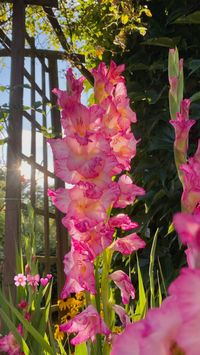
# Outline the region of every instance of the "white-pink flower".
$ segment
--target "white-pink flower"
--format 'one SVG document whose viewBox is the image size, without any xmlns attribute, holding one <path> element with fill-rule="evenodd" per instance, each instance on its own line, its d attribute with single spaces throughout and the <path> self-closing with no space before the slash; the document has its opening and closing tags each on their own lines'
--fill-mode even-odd
<svg viewBox="0 0 200 355">
<path fill-rule="evenodd" d="M 20 286 L 24 287 L 26 285 L 26 281 L 27 279 L 25 275 L 24 277 L 24 275 L 20 273 L 21 274 L 16 275 L 14 278 L 15 284 L 17 287 Z"/>
<path fill-rule="evenodd" d="M 145 193 L 144 189 L 134 184 L 129 176 L 124 174 L 125 175 L 120 176 L 118 183 L 120 190 L 120 194 L 117 200 L 114 204 L 114 208 L 115 207 L 125 208 L 128 205 L 133 203 L 137 195 L 138 196 L 143 196 Z"/>
<path fill-rule="evenodd" d="M 144 248 L 146 244 L 136 233 L 132 233 L 132 234 L 126 236 L 122 238 L 118 238 L 113 244 L 111 247 L 113 251 L 118 251 L 125 255 L 129 255 L 138 250 L 139 249 Z"/>
</svg>

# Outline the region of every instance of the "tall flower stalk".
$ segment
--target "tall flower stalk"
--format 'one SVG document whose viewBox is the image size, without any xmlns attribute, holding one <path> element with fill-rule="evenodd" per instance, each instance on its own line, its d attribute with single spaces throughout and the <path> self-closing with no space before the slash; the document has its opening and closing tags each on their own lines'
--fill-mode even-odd
<svg viewBox="0 0 200 355">
<path fill-rule="evenodd" d="M 190 213 L 193 212 L 200 198 L 200 187 L 199 183 L 200 173 L 200 140 L 196 153 L 193 158 L 188 158 L 188 146 L 189 134 L 191 127 L 195 124 L 195 120 L 189 118 L 190 99 L 183 99 L 183 90 L 184 86 L 183 73 L 183 59 L 179 60 L 179 56 L 177 48 L 169 50 L 168 71 L 170 87 L 169 94 L 169 106 L 171 118 L 170 122 L 173 126 L 175 130 L 174 153 L 175 162 L 179 178 L 183 186 L 183 191 L 181 203 L 182 203 L 182 210 Z"/>
<path fill-rule="evenodd" d="M 64 261 L 64 269 L 66 276 L 66 281 L 61 295 L 63 299 L 74 293 L 85 291 L 92 296 L 88 299 L 88 307 L 81 313 L 69 322 L 61 326 L 62 330 L 68 333 L 81 332 L 71 341 L 74 345 L 91 339 L 94 341 L 95 335 L 101 333 L 108 337 L 115 323 L 114 298 L 110 283 L 114 281 L 121 291 L 123 303 L 127 287 L 134 289 L 130 279 L 123 271 L 116 271 L 110 275 L 112 255 L 116 250 L 126 255 L 146 245 L 135 232 L 121 238 L 116 238 L 117 228 L 126 231 L 132 230 L 139 225 L 130 220 L 128 216 L 122 213 L 114 217 L 112 208 L 124 208 L 134 202 L 136 196 L 144 195 L 144 189 L 134 184 L 131 178 L 127 174 L 131 167 L 131 159 L 136 155 L 136 146 L 138 142 L 131 131 L 131 124 L 136 122 L 136 114 L 130 107 L 124 78 L 121 74 L 124 69 L 124 65 L 117 66 L 113 61 L 108 69 L 103 62 L 92 72 L 94 79 L 94 95 L 96 103 L 88 107 L 84 106 L 81 102 L 81 93 L 83 89 L 83 78 L 75 79 L 70 68 L 66 74 L 68 87 L 67 91 L 56 89 L 54 91 L 58 98 L 58 104 L 61 108 L 61 122 L 64 134 L 63 138 L 49 140 L 54 156 L 55 174 L 66 182 L 66 187 L 54 191 L 50 190 L 49 193 L 55 206 L 65 214 L 62 222 L 68 230 L 71 237 L 71 250 L 66 255 Z M 100 335 L 97 339 L 99 345 L 101 344 L 105 355 L 110 352 L 108 342 L 103 345 Z M 92 308 L 95 304 L 97 311 Z"/>
</svg>

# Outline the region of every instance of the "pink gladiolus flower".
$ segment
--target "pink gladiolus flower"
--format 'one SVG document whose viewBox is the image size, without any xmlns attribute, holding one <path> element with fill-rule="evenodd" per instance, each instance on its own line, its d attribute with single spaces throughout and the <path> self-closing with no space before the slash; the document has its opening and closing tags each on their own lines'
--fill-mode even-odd
<svg viewBox="0 0 200 355">
<path fill-rule="evenodd" d="M 27 280 L 26 276 L 23 275 L 23 274 L 19 274 L 14 277 L 15 284 L 17 287 L 20 286 L 24 287 L 26 284 L 26 280 Z"/>
<path fill-rule="evenodd" d="M 94 271 L 94 267 L 90 257 L 88 254 L 86 249 L 80 249 L 81 254 L 72 248 L 71 251 L 65 255 L 64 262 L 64 271 L 66 275 L 66 281 L 63 289 L 61 294 L 61 298 L 66 298 L 71 293 L 77 293 L 81 291 L 86 290 L 93 294 L 96 294 L 95 282 Z"/>
<path fill-rule="evenodd" d="M 180 163 L 184 161 L 186 152 L 187 154 L 188 146 L 188 139 L 190 128 L 194 125 L 196 121 L 194 120 L 189 120 L 189 112 L 190 100 L 188 99 L 184 99 L 181 103 L 181 108 L 180 113 L 176 113 L 176 120 L 170 120 L 170 122 L 173 126 L 175 130 L 175 140 L 174 145 L 177 151 L 176 156 L 177 154 L 177 159 L 179 159 Z"/>
<path fill-rule="evenodd" d="M 173 281 L 168 290 L 170 295 L 176 298 L 177 302 L 176 303 L 177 307 L 179 308 L 184 320 L 186 321 L 198 317 L 199 319 L 200 309 L 199 297 L 200 291 L 200 269 L 193 269 L 183 268 L 179 276 Z"/>
<path fill-rule="evenodd" d="M 126 355 L 133 355 L 133 351 L 134 351 L 134 355 L 148 355 L 141 352 L 141 345 L 146 334 L 148 334 L 147 326 L 146 322 L 142 320 L 142 321 L 134 323 L 135 324 L 128 324 L 125 329 L 122 333 L 114 337 L 113 342 L 112 350 L 111 351 L 111 355 L 117 355 L 121 354 Z"/>
<path fill-rule="evenodd" d="M 49 281 L 50 280 L 46 277 L 47 278 L 40 278 L 40 282 L 43 287 L 45 287 Z"/>
<path fill-rule="evenodd" d="M 62 117 L 61 122 L 64 129 L 65 136 L 70 136 L 76 138 L 80 145 L 87 145 L 90 140 L 90 136 L 94 134 L 95 132 L 99 130 L 100 125 L 104 111 L 101 107 L 95 104 L 89 107 L 89 108 L 79 103 L 74 104 L 73 100 L 68 100 L 68 102 L 65 106 L 64 110 L 62 112 Z"/>
<path fill-rule="evenodd" d="M 179 332 L 181 332 L 181 326 L 183 321 L 180 313 L 176 306 L 173 299 L 169 298 L 163 302 L 161 308 L 153 309 L 148 312 L 146 319 L 129 325 L 126 327 L 124 332 L 115 338 L 112 350 L 111 355 L 117 355 L 121 353 L 124 355 L 132 355 L 134 346 L 134 355 L 160 354 L 164 355 L 179 354 L 186 355 L 179 341 Z"/>
<path fill-rule="evenodd" d="M 66 168 L 66 172 L 65 180 L 69 183 L 76 183 L 81 179 L 80 175 L 85 179 L 93 179 L 98 177 L 101 173 L 104 168 L 106 159 L 113 162 L 114 156 L 110 160 L 111 152 L 111 148 L 108 139 L 104 138 L 103 136 L 98 134 L 99 135 L 93 135 L 92 140 L 86 145 L 82 145 L 74 138 L 69 137 L 62 139 L 52 139 L 47 141 L 51 144 L 54 156 L 56 173 L 57 175 L 60 168 L 60 160 L 66 160 L 62 165 L 62 169 Z M 115 165 L 117 165 L 117 161 L 115 157 Z"/>
<path fill-rule="evenodd" d="M 1 338 L 0 339 L 0 350 L 3 354 L 4 352 L 7 353 L 9 355 L 17 355 L 24 354 L 20 351 L 20 347 L 12 333 L 9 333 L 9 334 Z"/>
<path fill-rule="evenodd" d="M 133 233 L 129 235 L 122 238 L 118 238 L 113 244 L 111 247 L 113 251 L 118 251 L 125 255 L 129 255 L 138 250 L 139 249 L 143 248 L 147 245 L 146 244 L 136 233 Z"/>
<path fill-rule="evenodd" d="M 51 194 L 52 200 L 56 207 L 64 213 L 66 213 L 66 217 L 63 218 L 63 223 L 67 228 L 70 224 L 70 220 L 73 220 L 76 228 L 82 232 L 87 231 L 91 227 L 93 227 L 99 223 L 104 221 L 107 217 L 107 210 L 111 204 L 115 201 L 119 193 L 119 189 L 117 183 L 111 183 L 108 189 L 103 192 L 101 199 L 97 198 L 93 196 L 88 197 L 88 186 L 76 186 L 68 190 L 61 188 L 54 192 L 49 190 L 49 196 Z"/>
<path fill-rule="evenodd" d="M 49 280 L 53 279 L 52 278 L 52 274 L 47 274 L 46 276 L 48 279 Z"/>
<path fill-rule="evenodd" d="M 125 80 L 123 76 L 121 76 L 121 73 L 125 70 L 125 66 L 126 65 L 122 64 L 118 66 L 117 65 L 114 61 L 111 61 L 110 64 L 110 66 L 107 72 L 107 76 L 110 81 L 112 84 L 116 84 L 122 82 L 122 84 Z"/>
<path fill-rule="evenodd" d="M 77 315 L 71 320 L 68 322 L 64 324 L 60 325 L 60 330 L 67 333 L 71 334 L 72 333 L 79 333 L 71 340 L 71 344 L 74 345 L 79 344 L 86 341 L 90 339 L 94 342 L 96 334 L 103 334 L 107 336 L 110 334 L 110 330 L 109 330 L 104 322 L 99 315 L 95 308 L 91 305 L 84 310 L 84 311 Z"/>
<path fill-rule="evenodd" d="M 112 307 L 117 315 L 118 315 L 123 326 L 126 327 L 129 323 L 130 325 L 130 319 L 127 314 L 124 308 L 116 304 L 112 306 Z"/>
<path fill-rule="evenodd" d="M 120 114 L 118 111 L 112 96 L 109 96 L 105 99 L 104 99 L 101 105 L 105 110 L 105 112 L 102 118 L 102 131 L 107 135 L 105 136 L 111 137 L 118 133 L 121 130 L 119 124 L 118 119 L 119 121 Z"/>
<path fill-rule="evenodd" d="M 121 192 L 119 197 L 117 201 L 114 203 L 114 207 L 126 208 L 124 207 L 128 206 L 126 205 L 133 204 L 134 201 L 136 196 L 141 196 L 145 194 L 145 193 L 144 189 L 133 184 L 131 179 L 130 177 L 126 175 L 123 175 L 119 178 L 118 183 Z"/>
<path fill-rule="evenodd" d="M 187 164 L 183 164 L 180 166 L 180 170 L 182 170 L 183 174 L 184 190 L 182 196 L 182 203 L 184 207 L 187 212 L 192 213 L 196 207 L 200 200 L 200 139 L 198 142 L 198 147 L 196 152 L 194 156 L 188 159 L 188 163 Z"/>
<path fill-rule="evenodd" d="M 132 222 L 129 217 L 128 215 L 122 213 L 110 218 L 109 221 L 109 225 L 114 228 L 121 228 L 123 230 L 128 230 L 136 228 L 139 226 L 137 222 Z"/>
<path fill-rule="evenodd" d="M 173 221 L 174 225 L 182 243 L 188 246 L 188 248 L 186 252 L 188 264 L 190 268 L 200 268 L 200 215 L 196 214 L 197 215 L 193 215 L 185 213 L 178 213 L 174 216 Z"/>
<path fill-rule="evenodd" d="M 133 300 L 135 297 L 135 290 L 132 284 L 130 279 L 127 274 L 120 270 L 118 270 L 109 275 L 109 278 L 111 278 L 119 289 L 120 289 L 122 298 L 122 302 L 125 304 L 128 304 L 129 302 L 130 296 Z"/>
<path fill-rule="evenodd" d="M 83 89 L 83 85 L 84 77 L 80 77 L 79 79 L 75 79 L 71 68 L 69 68 L 66 74 L 67 84 L 67 91 L 63 91 L 58 89 L 53 89 L 53 93 L 54 93 L 57 95 L 58 99 L 58 105 L 64 108 L 69 98 L 73 98 L 74 101 L 79 102 L 80 102 L 81 92 L 82 94 Z"/>
<path fill-rule="evenodd" d="M 119 133 L 114 136 L 113 137 L 110 145 L 112 146 L 113 152 L 119 163 L 120 164 L 122 165 L 123 169 L 130 170 L 130 163 L 131 159 L 135 156 L 136 152 L 136 144 L 140 141 L 138 141 L 134 138 L 133 134 L 128 132 L 129 133 Z"/>
<path fill-rule="evenodd" d="M 73 68 L 69 68 L 67 71 L 66 75 L 67 83 L 67 91 L 70 96 L 74 96 L 78 102 L 79 100 L 80 102 L 80 97 L 83 90 L 83 82 L 85 79 L 82 75 L 80 78 L 76 79 L 73 74 L 72 69 Z"/>
<path fill-rule="evenodd" d="M 189 110 L 191 102 L 190 99 L 183 99 L 181 102 L 180 113 L 182 117 L 183 120 L 188 120 L 189 118 Z"/>
<path fill-rule="evenodd" d="M 126 87 L 124 83 L 118 83 L 115 90 L 114 99 L 117 109 L 120 114 L 120 116 L 118 120 L 121 130 L 125 132 L 129 129 L 130 129 L 130 123 L 134 123 L 138 120 L 137 119 L 135 112 L 130 108 L 129 103 L 130 100 L 127 96 L 127 92 Z"/>
<path fill-rule="evenodd" d="M 175 120 L 171 120 L 169 121 L 173 126 L 175 130 L 175 140 L 174 145 L 178 151 L 179 150 L 181 152 L 186 153 L 188 149 L 188 138 L 189 132 L 191 128 L 195 123 L 197 121 L 193 120 L 183 120 L 183 118 L 182 116 L 177 114 L 177 119 Z"/>
<path fill-rule="evenodd" d="M 91 160 L 90 162 L 84 163 L 84 166 L 82 166 L 81 170 L 77 169 L 82 172 L 81 173 L 75 170 L 69 170 L 69 159 L 59 159 L 54 161 L 55 172 L 57 176 L 69 184 L 78 184 L 82 182 L 87 182 L 88 186 L 95 187 L 95 185 L 102 189 L 102 190 L 106 188 L 111 182 L 112 176 L 117 174 L 121 172 L 123 167 L 124 166 L 120 165 L 114 155 L 108 155 L 110 156 L 103 155 L 99 160 L 95 159 Z M 91 174 L 92 176 L 87 177 Z M 96 168 L 95 164 L 96 163 Z"/>
<path fill-rule="evenodd" d="M 27 277 L 27 281 L 28 285 L 32 286 L 33 290 L 34 289 L 38 286 L 40 279 L 40 278 L 39 274 L 33 275 L 28 274 Z"/>
<path fill-rule="evenodd" d="M 77 249 L 79 245 L 83 246 L 87 249 L 89 254 L 92 255 L 91 259 L 95 259 L 98 255 L 102 253 L 102 251 L 112 243 L 113 239 L 114 229 L 107 225 L 100 223 L 96 226 L 90 229 L 85 232 L 81 232 L 79 231 L 75 228 L 73 223 L 72 222 L 69 228 L 69 231 L 72 238 L 72 243 L 75 249 Z M 74 241 L 78 242 L 79 243 L 75 245 Z"/>
<path fill-rule="evenodd" d="M 101 103 L 104 99 L 113 93 L 114 87 L 117 83 L 124 82 L 125 80 L 123 76 L 120 74 L 124 71 L 125 67 L 126 66 L 122 65 L 117 66 L 112 60 L 109 69 L 107 69 L 105 63 L 100 63 L 97 69 L 92 69 L 92 73 L 94 77 L 94 89 L 95 97 L 96 101 Z"/>
</svg>

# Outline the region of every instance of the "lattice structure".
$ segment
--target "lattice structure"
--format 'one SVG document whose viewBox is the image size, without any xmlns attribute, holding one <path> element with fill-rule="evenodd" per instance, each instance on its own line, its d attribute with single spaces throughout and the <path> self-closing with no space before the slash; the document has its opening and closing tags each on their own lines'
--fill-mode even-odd
<svg viewBox="0 0 200 355">
<path fill-rule="evenodd" d="M 37 162 L 37 136 L 42 127 L 52 126 L 53 131 L 57 137 L 61 135 L 61 130 L 59 112 L 56 106 L 56 97 L 52 93 L 52 89 L 58 86 L 58 60 L 65 58 L 76 63 L 80 71 L 92 82 L 90 74 L 84 67 L 82 63 L 83 58 L 74 54 L 69 54 L 68 51 L 67 41 L 54 15 L 52 8 L 58 6 L 57 1 L 53 0 L 17 0 L 13 1 L 0 1 L 1 2 L 13 2 L 13 17 L 12 40 L 0 29 L 0 40 L 4 47 L 0 51 L 0 56 L 11 56 L 11 81 L 10 102 L 9 106 L 10 110 L 8 132 L 7 169 L 6 192 L 6 213 L 4 259 L 3 283 L 5 288 L 9 287 L 14 295 L 13 281 L 13 277 L 15 273 L 15 244 L 20 242 L 21 211 L 23 207 L 22 194 L 22 183 L 19 171 L 19 167 L 24 160 L 31 166 L 30 191 L 30 195 L 31 203 L 36 215 L 36 228 L 39 219 L 42 220 L 43 228 L 44 246 L 43 255 L 38 256 L 39 261 L 44 264 L 45 271 L 50 273 L 52 265 L 56 265 L 57 271 L 58 293 L 64 284 L 63 263 L 63 257 L 68 247 L 67 244 L 66 231 L 61 223 L 62 216 L 60 212 L 51 210 L 49 204 L 47 194 L 47 190 L 51 181 L 51 187 L 53 182 L 56 188 L 63 186 L 61 181 L 56 177 L 49 167 L 48 150 L 46 139 L 43 137 L 42 148 L 42 153 L 43 157 L 42 162 Z M 36 49 L 34 39 L 29 37 L 25 28 L 25 10 L 27 4 L 43 6 L 49 21 L 56 34 L 59 41 L 63 48 L 63 52 L 56 52 L 48 50 Z M 22 139 L 23 129 L 24 125 L 29 125 L 31 133 L 30 154 L 24 154 L 23 150 Z M 23 93 L 25 80 L 30 85 L 31 105 L 32 109 L 29 111 L 23 111 Z M 36 177 L 38 172 L 43 175 L 43 205 L 38 207 L 37 200 L 37 181 Z M 50 227 L 53 223 L 53 220 L 55 224 L 55 234 L 52 238 L 56 238 L 56 255 L 51 255 L 51 234 Z M 34 108 L 35 103 L 38 99 L 42 101 L 42 113 L 38 114 Z M 29 71 L 24 65 L 24 58 L 29 58 Z M 47 113 L 49 101 L 54 107 Z M 28 45 L 25 49 L 25 39 Z M 39 63 L 36 72 L 36 62 Z M 38 75 L 40 78 L 40 85 L 38 82 Z"/>
</svg>

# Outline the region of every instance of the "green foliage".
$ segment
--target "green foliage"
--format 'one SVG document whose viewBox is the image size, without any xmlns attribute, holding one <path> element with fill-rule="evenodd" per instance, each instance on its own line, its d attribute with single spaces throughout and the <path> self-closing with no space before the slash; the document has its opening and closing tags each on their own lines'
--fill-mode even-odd
<svg viewBox="0 0 200 355">
<path fill-rule="evenodd" d="M 168 285 L 177 274 L 179 269 L 185 262 L 184 250 L 179 244 L 175 233 L 172 227 L 172 217 L 175 212 L 180 210 L 181 185 L 177 176 L 174 160 L 173 152 L 174 132 L 169 123 L 167 59 L 169 48 L 177 46 L 180 54 L 184 59 L 185 86 L 184 97 L 192 99 L 191 117 L 197 120 L 196 125 L 191 129 L 190 140 L 190 155 L 194 152 L 200 127 L 200 97 L 199 90 L 200 68 L 200 53 L 198 29 L 200 9 L 199 0 L 184 0 L 176 1 L 170 0 L 112 1 L 81 0 L 77 2 L 71 1 L 59 1 L 59 10 L 56 10 L 56 16 L 65 34 L 72 53 L 76 52 L 85 54 L 88 67 L 102 59 L 108 64 L 112 58 L 119 63 L 126 63 L 126 76 L 130 101 L 138 116 L 138 123 L 132 127 L 136 136 L 142 138 L 137 148 L 137 155 L 132 164 L 132 174 L 136 183 L 146 189 L 146 196 L 140 199 L 132 206 L 127 208 L 127 213 L 140 223 L 141 227 L 138 231 L 147 243 L 147 247 L 139 253 L 139 262 L 131 260 L 137 266 L 139 285 L 138 289 L 140 302 L 136 307 L 137 313 L 141 316 L 146 312 L 149 296 L 149 289 L 152 296 L 152 284 L 154 283 L 154 299 L 152 303 L 160 303 L 162 297 L 166 297 L 166 289 Z M 46 19 L 42 8 L 38 7 L 36 12 L 34 7 L 27 6 L 27 24 L 29 34 L 36 37 L 40 31 L 47 36 L 48 47 L 60 48 L 57 39 Z M 150 289 L 149 270 L 150 258 L 154 249 L 153 258 L 154 276 Z M 156 251 L 153 243 L 155 232 L 159 228 Z M 4 14 L 5 26 L 9 27 L 8 15 Z M 121 262 L 120 256 L 115 256 L 118 266 Z M 10 8 L 11 4 L 3 6 Z"/>
<path fill-rule="evenodd" d="M 127 52 L 114 58 L 117 62 L 126 64 L 126 76 L 128 88 L 128 93 L 131 98 L 131 102 L 138 116 L 138 123 L 132 127 L 137 138 L 141 137 L 141 141 L 137 147 L 137 154 L 132 163 L 132 175 L 136 183 L 145 188 L 146 196 L 140 199 L 126 211 L 141 224 L 140 232 L 147 242 L 147 247 L 139 253 L 140 266 L 145 289 L 149 290 L 149 279 L 148 275 L 150 255 L 153 240 L 153 236 L 159 227 L 159 233 L 155 255 L 155 296 L 160 290 L 164 298 L 166 293 L 165 289 L 176 275 L 180 267 L 185 264 L 184 248 L 179 245 L 176 234 L 171 226 L 172 216 L 176 211 L 180 211 L 181 185 L 178 179 L 174 162 L 173 148 L 174 138 L 174 131 L 169 122 L 170 117 L 168 105 L 168 92 L 167 61 L 169 47 L 178 46 L 180 58 L 184 58 L 184 72 L 185 80 L 184 97 L 192 99 L 190 116 L 198 121 L 191 130 L 190 137 L 190 149 L 189 154 L 193 154 L 196 148 L 200 125 L 199 116 L 200 112 L 199 89 L 198 83 L 200 74 L 199 60 L 200 56 L 198 28 L 195 24 L 191 25 L 188 31 L 188 25 L 175 23 L 176 19 L 194 12 L 199 9 L 199 1 L 182 1 L 177 2 L 161 0 L 157 1 L 149 1 L 148 6 L 153 16 L 147 19 L 147 31 L 144 37 L 134 33 L 130 34 L 127 41 Z M 156 270 L 159 270 L 159 276 L 157 276 Z M 160 266 L 163 275 L 161 277 Z"/>
<path fill-rule="evenodd" d="M 107 0 L 82 0 L 76 1 L 70 0 L 68 1 L 58 0 L 59 7 L 54 12 L 58 21 L 67 40 L 69 49 L 69 53 L 73 53 L 84 54 L 87 59 L 87 65 L 91 66 L 95 62 L 102 59 L 104 52 L 106 55 L 118 53 L 126 49 L 126 44 L 127 36 L 134 32 L 139 33 L 143 36 L 146 32 L 146 19 L 151 17 L 151 13 L 146 3 L 144 4 L 137 2 L 133 4 L 132 0 L 121 1 Z M 46 18 L 46 14 L 41 5 L 37 7 L 37 11 L 35 11 L 35 6 L 27 6 L 26 13 L 26 27 L 29 35 L 38 39 L 39 46 L 43 46 L 45 36 L 45 47 L 60 49 L 60 44 L 55 34 Z M 3 19 L 1 23 L 2 28 L 8 32 L 11 28 L 11 22 L 12 4 L 5 4 L 2 9 L 2 16 L 0 15 L 0 20 Z M 7 13 L 11 14 L 8 17 Z"/>
<path fill-rule="evenodd" d="M 25 354 L 42 354 L 44 350 L 46 354 L 55 354 L 55 344 L 50 344 L 47 334 L 50 321 L 50 308 L 52 296 L 52 282 L 48 282 L 44 288 L 41 284 L 37 288 L 27 285 L 25 287 L 19 286 L 16 291 L 16 302 L 18 303 L 23 300 L 26 300 L 27 304 L 26 313 L 30 314 L 30 320 L 26 320 L 25 313 L 14 305 L 11 296 L 9 300 L 6 298 L 2 291 L 0 291 L 0 314 L 5 324 L 5 329 L 1 330 L 4 335 L 11 331 L 22 348 Z M 29 267 L 31 275 L 36 275 L 38 272 L 38 265 L 35 257 L 36 253 L 34 226 L 34 210 L 28 205 L 28 211 L 29 223 L 26 223 L 26 229 L 27 233 L 24 237 L 24 247 L 25 253 L 23 253 L 21 248 L 17 251 L 16 264 L 16 274 L 20 273 L 25 274 L 24 265 L 24 260 Z M 16 328 L 20 323 L 23 327 L 23 339 Z"/>
</svg>

